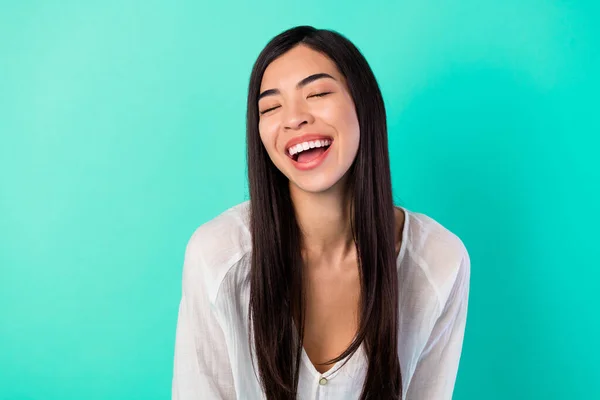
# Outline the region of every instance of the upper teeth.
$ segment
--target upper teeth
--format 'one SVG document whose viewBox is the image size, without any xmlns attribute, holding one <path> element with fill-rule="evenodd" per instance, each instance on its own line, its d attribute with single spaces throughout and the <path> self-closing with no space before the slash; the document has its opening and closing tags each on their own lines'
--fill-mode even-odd
<svg viewBox="0 0 600 400">
<path fill-rule="evenodd" d="M 328 146 L 331 144 L 331 140 L 326 139 L 324 140 L 319 140 L 303 142 L 296 145 L 292 146 L 288 149 L 289 154 L 292 156 L 305 150 L 312 148 Z"/>
</svg>

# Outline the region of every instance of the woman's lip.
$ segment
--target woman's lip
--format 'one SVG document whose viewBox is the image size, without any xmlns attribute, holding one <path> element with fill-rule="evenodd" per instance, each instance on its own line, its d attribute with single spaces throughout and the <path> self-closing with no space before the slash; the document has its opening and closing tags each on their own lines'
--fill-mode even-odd
<svg viewBox="0 0 600 400">
<path fill-rule="evenodd" d="M 324 161 L 333 145 L 333 140 L 332 143 L 325 151 L 325 152 L 315 159 L 310 161 L 311 162 L 304 163 L 300 163 L 296 161 L 290 156 L 292 164 L 298 169 L 304 171 L 316 168 L 317 167 Z"/>
<path fill-rule="evenodd" d="M 333 138 L 329 136 L 318 134 L 306 134 L 304 135 L 299 137 L 291 140 L 286 143 L 285 148 L 286 153 L 289 153 L 289 148 L 296 145 L 300 143 L 313 141 L 320 140 L 328 140 L 333 141 Z"/>
<path fill-rule="evenodd" d="M 294 161 L 294 155 L 290 155 L 289 151 L 290 150 L 286 148 L 284 151 L 287 156 Z M 331 137 L 330 139 L 326 139 L 330 141 L 330 142 L 328 149 L 333 143 L 334 141 Z M 297 152 L 295 155 L 298 154 Z"/>
</svg>

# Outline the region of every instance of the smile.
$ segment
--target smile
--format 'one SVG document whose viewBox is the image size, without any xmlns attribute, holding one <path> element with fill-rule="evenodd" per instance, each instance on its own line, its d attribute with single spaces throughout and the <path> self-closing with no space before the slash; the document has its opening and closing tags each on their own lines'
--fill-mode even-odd
<svg viewBox="0 0 600 400">
<path fill-rule="evenodd" d="M 313 169 L 322 164 L 329 154 L 333 140 L 325 140 L 320 143 L 314 143 L 314 147 L 310 147 L 310 143 L 308 149 L 305 149 L 306 145 L 304 144 L 299 144 L 291 148 L 286 152 L 292 163 L 296 169 L 304 171 Z M 297 146 L 302 146 L 302 150 Z"/>
<path fill-rule="evenodd" d="M 290 157 L 295 160 L 298 160 L 299 155 L 305 152 L 314 153 L 318 155 L 323 150 L 312 150 L 315 149 L 322 149 L 326 150 L 331 144 L 332 140 L 328 139 L 322 140 L 314 140 L 302 142 L 292 146 L 287 149 L 287 152 Z"/>
</svg>

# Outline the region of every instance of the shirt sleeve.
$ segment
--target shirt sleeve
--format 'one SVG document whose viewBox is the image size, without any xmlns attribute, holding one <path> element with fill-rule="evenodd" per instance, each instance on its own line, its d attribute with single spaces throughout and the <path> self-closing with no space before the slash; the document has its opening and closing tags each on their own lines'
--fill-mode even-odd
<svg viewBox="0 0 600 400">
<path fill-rule="evenodd" d="M 204 267 L 202 260 L 202 238 L 196 231 L 186 246 L 183 270 L 182 287 L 182 293 L 179 308 L 176 332 L 172 386 L 172 400 L 190 400 L 213 399 L 227 400 L 236 398 L 232 372 L 223 331 L 215 315 L 207 293 L 206 280 L 201 272 Z"/>
<path fill-rule="evenodd" d="M 425 346 L 420 356 L 413 376 L 409 384 L 406 400 L 450 400 L 452 397 L 462 349 L 467 313 L 470 273 L 470 258 L 465 249 L 455 281 L 447 301 L 439 317 L 436 322 Z"/>
</svg>

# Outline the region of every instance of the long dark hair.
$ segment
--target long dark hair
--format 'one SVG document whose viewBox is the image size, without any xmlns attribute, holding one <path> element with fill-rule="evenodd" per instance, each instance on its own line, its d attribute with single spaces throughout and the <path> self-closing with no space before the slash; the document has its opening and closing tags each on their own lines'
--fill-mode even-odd
<svg viewBox="0 0 600 400">
<path fill-rule="evenodd" d="M 368 369 L 360 399 L 400 399 L 402 391 L 402 381 L 397 349 L 398 344 L 398 290 L 394 238 L 394 212 L 388 150 L 386 117 L 383 99 L 374 75 L 363 55 L 347 38 L 334 31 L 316 29 L 310 26 L 299 26 L 285 31 L 272 39 L 258 56 L 251 73 L 247 103 L 247 155 L 250 201 L 250 221 L 252 240 L 249 317 L 250 332 L 249 343 L 255 350 L 261 384 L 268 400 L 296 398 L 304 330 L 304 295 L 300 229 L 295 217 L 288 180 L 271 161 L 259 135 L 258 96 L 264 71 L 271 62 L 297 45 L 302 44 L 329 57 L 345 78 L 356 109 L 360 131 L 360 142 L 357 155 L 348 173 L 348 191 L 351 204 L 352 230 L 357 250 L 361 285 L 360 319 L 358 331 L 354 341 L 341 355 L 326 364 L 334 363 L 352 355 L 363 342 L 368 361 Z M 298 327 L 293 320 L 293 315 L 298 317 Z"/>
</svg>

